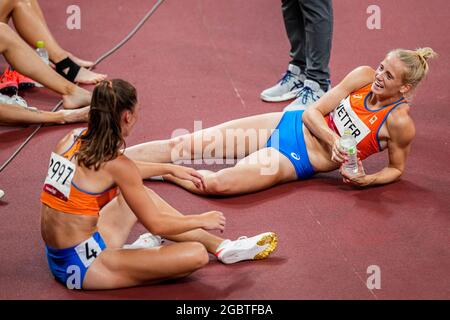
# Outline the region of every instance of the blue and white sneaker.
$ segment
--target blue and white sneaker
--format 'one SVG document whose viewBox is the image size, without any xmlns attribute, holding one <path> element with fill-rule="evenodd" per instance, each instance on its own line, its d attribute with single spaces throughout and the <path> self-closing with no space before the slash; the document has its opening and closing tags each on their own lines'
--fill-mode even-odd
<svg viewBox="0 0 450 320">
<path fill-rule="evenodd" d="M 284 111 L 305 110 L 309 106 L 320 99 L 325 93 L 317 82 L 308 79 L 304 81 L 304 86 L 298 93 L 295 100 L 290 104 L 284 108 Z M 327 92 L 331 88 L 329 84 Z"/>
<path fill-rule="evenodd" d="M 303 87 L 303 83 L 306 78 L 305 74 L 301 73 L 301 69 L 299 67 L 289 63 L 288 69 L 286 72 L 276 85 L 263 91 L 260 95 L 260 97 L 263 101 L 270 102 L 277 102 L 286 101 L 295 98 L 297 94 Z"/>
</svg>

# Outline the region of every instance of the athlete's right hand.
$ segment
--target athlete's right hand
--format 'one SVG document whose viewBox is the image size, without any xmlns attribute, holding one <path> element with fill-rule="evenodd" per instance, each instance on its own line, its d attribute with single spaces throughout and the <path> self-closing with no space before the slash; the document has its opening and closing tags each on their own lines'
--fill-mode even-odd
<svg viewBox="0 0 450 320">
<path fill-rule="evenodd" d="M 346 154 L 344 150 L 341 146 L 340 142 L 340 138 L 335 138 L 334 143 L 332 147 L 332 153 L 331 160 L 339 164 L 343 164 L 345 162 Z"/>
<path fill-rule="evenodd" d="M 219 230 L 223 231 L 225 229 L 226 219 L 222 212 L 216 211 L 211 211 L 199 215 L 199 216 L 201 220 L 202 228 L 206 230 Z"/>
<path fill-rule="evenodd" d="M 175 165 L 171 165 L 171 174 L 177 178 L 193 182 L 196 187 L 201 190 L 205 190 L 206 188 L 206 182 L 204 176 L 199 173 L 199 172 L 192 168 Z"/>
</svg>

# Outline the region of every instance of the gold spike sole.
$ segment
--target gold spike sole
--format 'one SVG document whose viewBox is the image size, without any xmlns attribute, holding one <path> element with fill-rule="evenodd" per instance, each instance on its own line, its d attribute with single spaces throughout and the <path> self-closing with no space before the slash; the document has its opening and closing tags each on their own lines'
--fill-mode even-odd
<svg viewBox="0 0 450 320">
<path fill-rule="evenodd" d="M 264 246 L 268 244 L 268 247 L 264 250 L 256 255 L 255 255 L 254 259 L 257 260 L 264 259 L 268 257 L 276 248 L 278 243 L 278 238 L 276 234 L 275 233 L 271 233 L 262 237 L 257 243 L 258 246 Z"/>
</svg>

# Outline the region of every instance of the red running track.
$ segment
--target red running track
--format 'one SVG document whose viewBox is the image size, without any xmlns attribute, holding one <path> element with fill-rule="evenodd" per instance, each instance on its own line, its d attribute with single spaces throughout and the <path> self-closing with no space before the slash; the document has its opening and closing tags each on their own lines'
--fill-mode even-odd
<svg viewBox="0 0 450 320">
<path fill-rule="evenodd" d="M 0 299 L 348 299 L 450 299 L 450 254 L 449 250 L 450 210 L 450 176 L 447 165 L 450 154 L 447 137 L 449 133 L 448 86 L 445 80 L 449 67 L 449 5 L 447 0 L 411 1 L 376 1 L 382 11 L 382 30 L 368 30 L 366 26 L 368 0 L 335 0 L 335 29 L 331 64 L 332 81 L 335 85 L 350 69 L 360 65 L 376 66 L 388 50 L 398 47 L 412 48 L 431 45 L 441 55 L 431 66 L 430 76 L 419 89 L 411 110 L 416 123 L 417 134 L 409 160 L 406 174 L 400 182 L 379 188 L 356 190 L 342 184 L 337 173 L 322 174 L 308 181 L 291 183 L 255 194 L 225 199 L 200 198 L 169 184 L 146 183 L 181 212 L 194 213 L 211 209 L 223 210 L 229 219 L 225 236 L 231 238 L 271 230 L 279 233 L 279 248 L 268 260 L 225 266 L 211 257 L 210 265 L 181 281 L 124 290 L 93 292 L 68 291 L 53 280 L 47 266 L 39 226 L 39 196 L 50 152 L 58 140 L 74 126 L 45 127 L 0 175 L 0 187 L 8 193 L 0 203 L 1 224 L 0 229 Z M 259 0 L 187 1 L 166 1 L 139 33 L 124 47 L 98 67 L 99 71 L 131 81 L 138 89 L 141 106 L 140 120 L 127 145 L 168 137 L 176 127 L 193 131 L 193 120 L 202 120 L 204 127 L 240 117 L 283 109 L 284 104 L 265 104 L 258 99 L 260 91 L 277 80 L 287 65 L 289 48 L 282 21 L 279 1 Z M 62 0 L 42 3 L 50 28 L 63 46 L 84 58 L 94 59 L 118 43 L 137 23 L 153 3 L 141 0 L 125 1 L 79 1 L 82 12 L 82 30 L 70 31 L 65 28 L 66 8 L 73 2 Z M 31 127 L 0 128 L 0 162 L 4 161 L 30 132 Z M 59 98 L 45 90 L 35 90 L 25 95 L 29 101 L 40 108 L 51 109 Z M 381 268 L 381 290 L 369 290 L 366 285 L 367 269 L 372 264 Z M 369 173 L 386 165 L 386 153 L 367 160 L 364 165 Z M 130 241 L 144 231 L 142 227 L 136 227 Z"/>
</svg>

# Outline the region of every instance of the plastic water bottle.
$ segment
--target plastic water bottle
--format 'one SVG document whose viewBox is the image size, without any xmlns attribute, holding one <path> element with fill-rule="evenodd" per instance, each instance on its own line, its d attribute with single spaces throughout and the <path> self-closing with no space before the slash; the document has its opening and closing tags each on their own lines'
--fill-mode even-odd
<svg viewBox="0 0 450 320">
<path fill-rule="evenodd" d="M 44 41 L 37 41 L 37 47 L 36 51 L 38 54 L 43 60 L 48 66 L 49 64 L 49 56 L 47 50 L 45 49 L 45 45 Z"/>
<path fill-rule="evenodd" d="M 340 144 L 347 156 L 347 160 L 344 162 L 343 167 L 344 171 L 351 175 L 356 175 L 358 172 L 358 168 L 357 145 L 357 141 L 353 136 L 350 130 L 346 129 L 343 135 L 340 140 Z"/>
<path fill-rule="evenodd" d="M 37 47 L 36 51 L 37 53 L 46 64 L 49 65 L 49 56 L 47 50 L 45 49 L 45 45 L 44 41 L 37 41 Z M 43 87 L 43 85 L 39 83 L 36 82 L 36 86 L 39 87 Z"/>
</svg>

